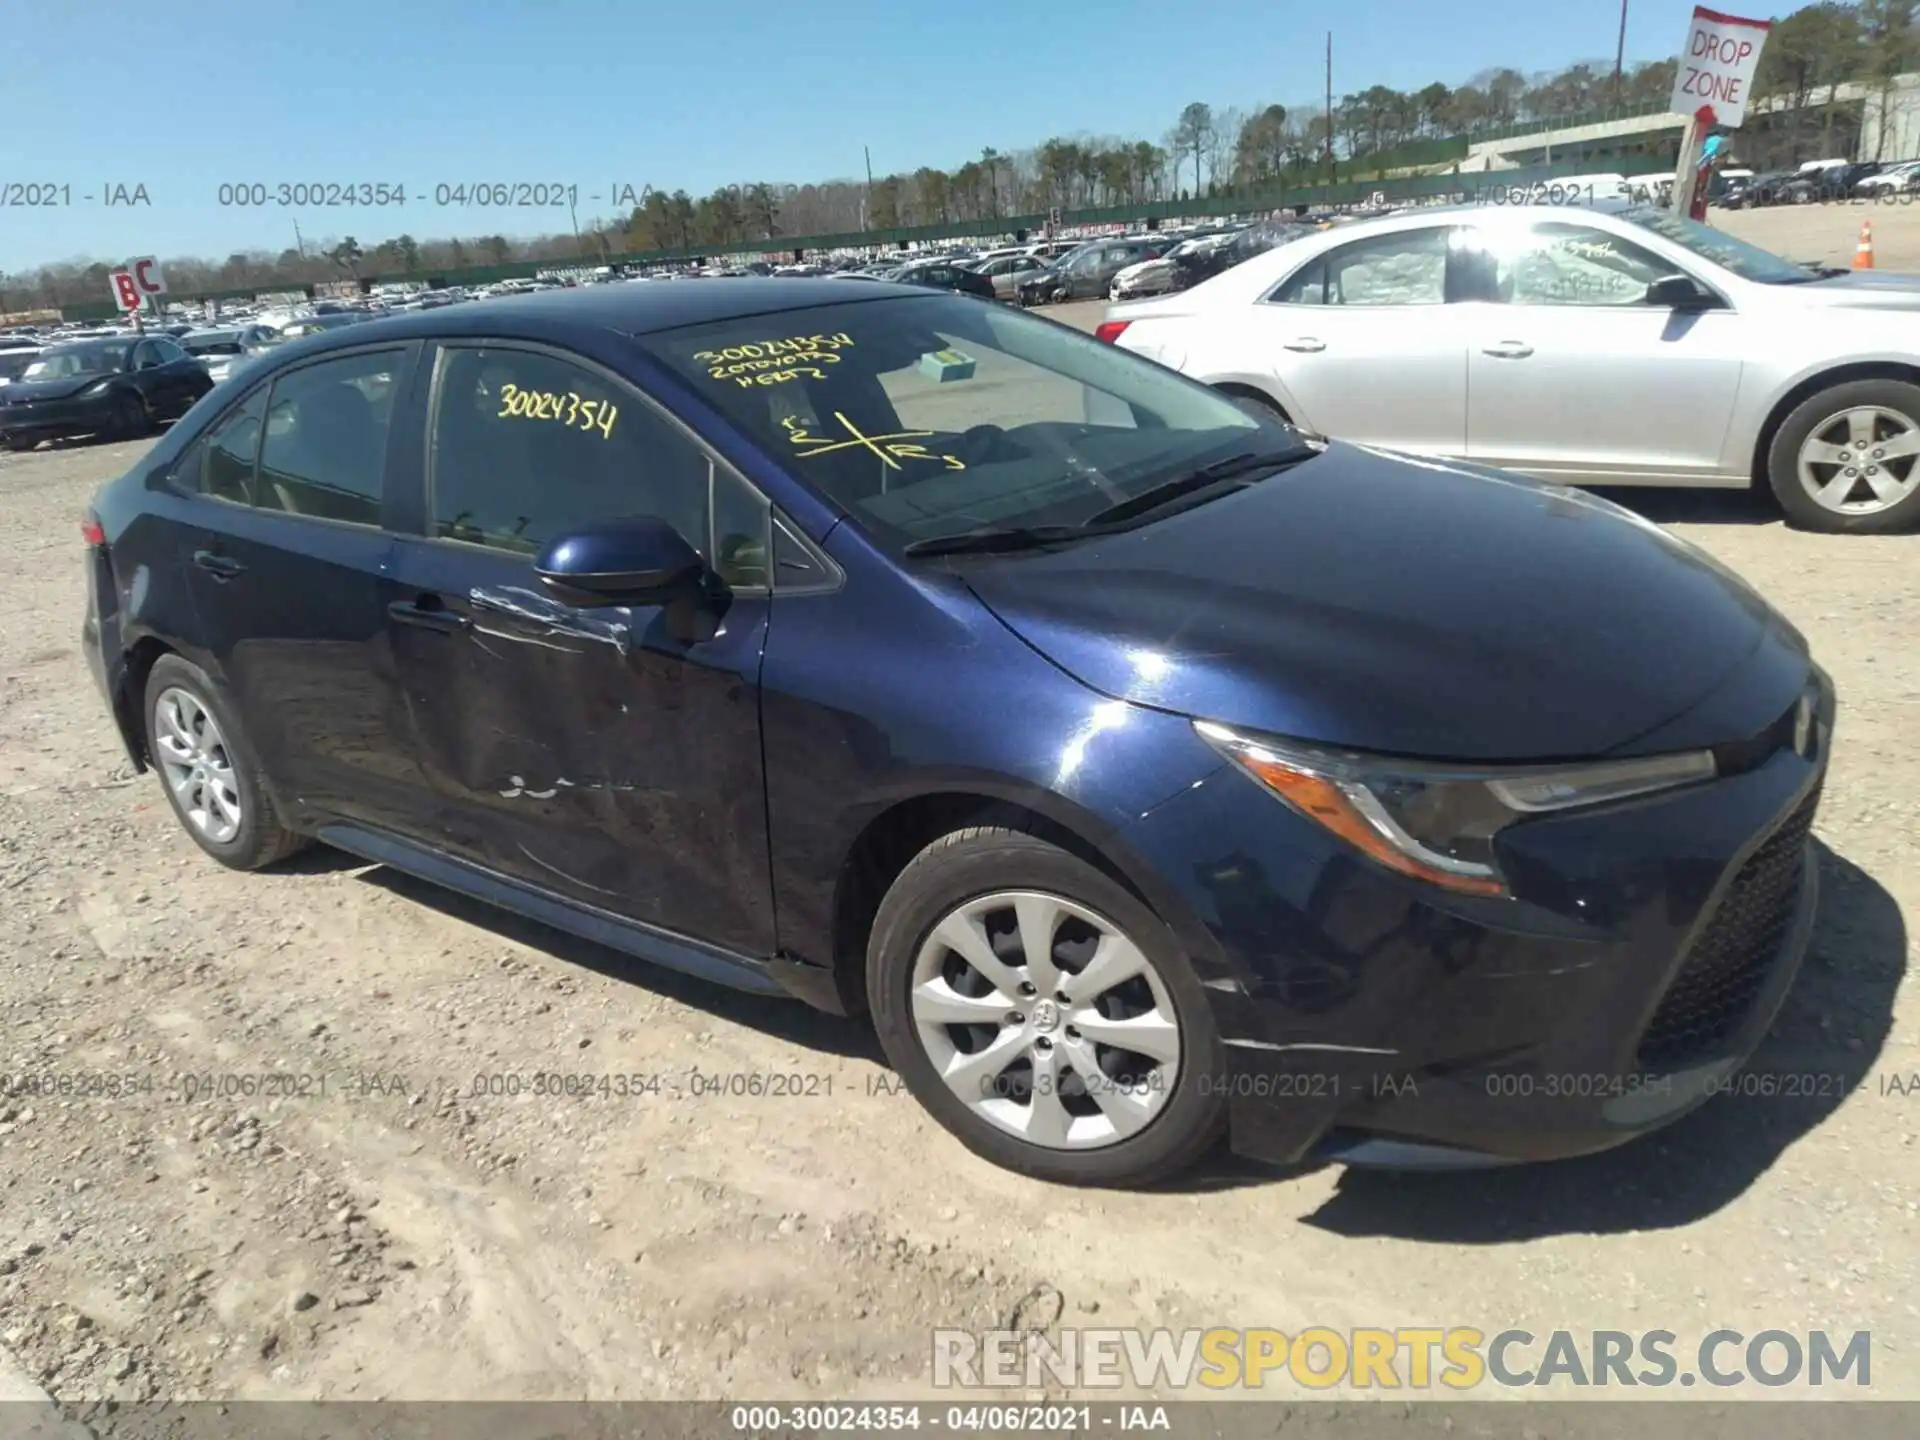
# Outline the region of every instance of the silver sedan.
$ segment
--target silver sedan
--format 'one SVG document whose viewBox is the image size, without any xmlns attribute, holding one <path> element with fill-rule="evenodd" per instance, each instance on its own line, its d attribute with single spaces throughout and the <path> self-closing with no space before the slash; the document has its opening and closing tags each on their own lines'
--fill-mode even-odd
<svg viewBox="0 0 1920 1440">
<path fill-rule="evenodd" d="M 1920 525 L 1920 275 L 1809 269 L 1697 222 L 1652 207 L 1614 204 L 1416 210 L 1307 235 L 1175 296 L 1110 307 L 1101 335 L 1314 431 L 1395 449 L 1495 466 L 1566 484 L 1738 487 L 1767 483 L 1793 523 L 1823 531 L 1887 533 Z"/>
</svg>

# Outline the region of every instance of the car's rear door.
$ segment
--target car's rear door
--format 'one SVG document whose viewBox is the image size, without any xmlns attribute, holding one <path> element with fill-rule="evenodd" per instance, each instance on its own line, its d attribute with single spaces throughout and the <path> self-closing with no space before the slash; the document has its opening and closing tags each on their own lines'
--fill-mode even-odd
<svg viewBox="0 0 1920 1440">
<path fill-rule="evenodd" d="M 1473 307 L 1476 320 L 1468 351 L 1468 455 L 1474 460 L 1547 478 L 1593 483 L 1711 481 L 1722 474 L 1724 449 L 1746 353 L 1756 343 L 1745 317 L 1723 302 L 1704 310 L 1683 311 L 1647 303 L 1648 286 L 1681 268 L 1614 232 L 1575 220 L 1541 220 L 1522 225 L 1497 223 L 1497 217 L 1480 232 L 1494 304 Z"/>
<path fill-rule="evenodd" d="M 759 708 L 759 669 L 769 618 L 766 503 L 674 421 L 623 380 L 579 354 L 505 341 L 445 343 L 436 354 L 421 512 L 397 548 L 382 598 L 418 752 L 440 795 L 438 842 L 457 856 L 570 901 L 756 957 L 774 949 Z M 532 567 L 538 549 L 573 526 L 641 514 L 669 520 L 731 585 L 731 601 L 715 634 L 691 640 L 659 606 L 574 607 L 546 591 Z"/>
<path fill-rule="evenodd" d="M 1210 339 L 1211 359 L 1236 373 L 1270 376 L 1294 420 L 1331 437 L 1437 455 L 1464 455 L 1467 429 L 1467 320 L 1450 279 L 1459 226 L 1435 224 L 1369 235 L 1324 251 L 1299 266 L 1253 307 L 1245 323 L 1221 328 Z"/>
<path fill-rule="evenodd" d="M 430 793 L 409 749 L 405 713 L 397 704 L 381 574 L 393 545 L 387 530 L 387 470 L 400 433 L 391 422 L 420 347 L 399 342 L 332 353 L 276 375 L 252 390 L 228 416 L 255 415 L 252 430 L 226 431 L 223 464 L 208 472 L 199 441 L 184 453 L 176 488 L 201 492 L 202 503 L 186 563 L 208 668 L 226 688 L 277 792 L 311 822 L 334 815 L 398 830 L 417 830 Z"/>
</svg>

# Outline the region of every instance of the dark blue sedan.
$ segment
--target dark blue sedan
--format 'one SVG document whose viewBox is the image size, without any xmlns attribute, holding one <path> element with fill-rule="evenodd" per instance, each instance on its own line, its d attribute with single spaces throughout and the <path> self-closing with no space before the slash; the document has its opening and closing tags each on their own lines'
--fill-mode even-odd
<svg viewBox="0 0 1920 1440">
<path fill-rule="evenodd" d="M 1080 1184 L 1135 1185 L 1178 1171 L 1222 1138 L 1254 1157 L 1414 1165 L 1541 1159 L 1604 1149 L 1669 1121 L 1716 1092 L 1765 1030 L 1801 960 L 1815 903 L 1809 832 L 1825 769 L 1833 691 L 1797 632 L 1748 587 L 1693 549 L 1607 503 L 1504 475 L 1309 438 L 1170 371 L 1018 310 L 906 287 L 774 278 L 729 285 L 588 288 L 381 320 L 289 343 L 215 391 L 92 507 L 86 650 L 135 765 L 156 770 L 188 835 L 218 862 L 256 869 L 316 839 L 679 970 L 873 1021 L 890 1060 L 923 1104 L 969 1148 L 1025 1174 Z"/>
</svg>

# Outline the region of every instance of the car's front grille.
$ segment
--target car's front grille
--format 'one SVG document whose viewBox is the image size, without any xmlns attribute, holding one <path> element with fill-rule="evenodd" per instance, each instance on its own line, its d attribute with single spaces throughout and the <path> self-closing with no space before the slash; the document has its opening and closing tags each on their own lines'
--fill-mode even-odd
<svg viewBox="0 0 1920 1440">
<path fill-rule="evenodd" d="M 1642 1036 L 1636 1057 L 1643 1071 L 1658 1073 L 1677 1069 L 1712 1052 L 1745 1020 L 1790 927 L 1802 884 L 1804 844 L 1820 797 L 1817 790 L 1749 857 L 1697 939 Z"/>
</svg>

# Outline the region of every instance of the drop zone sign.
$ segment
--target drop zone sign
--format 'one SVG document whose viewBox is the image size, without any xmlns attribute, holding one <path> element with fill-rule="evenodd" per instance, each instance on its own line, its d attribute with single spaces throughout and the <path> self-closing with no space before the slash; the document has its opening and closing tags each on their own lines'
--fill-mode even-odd
<svg viewBox="0 0 1920 1440">
<path fill-rule="evenodd" d="M 1672 111 L 1699 118 L 1704 125 L 1737 128 L 1744 119 L 1759 55 L 1770 28 L 1771 21 L 1744 19 L 1696 6 L 1680 58 L 1671 103 Z"/>
</svg>

